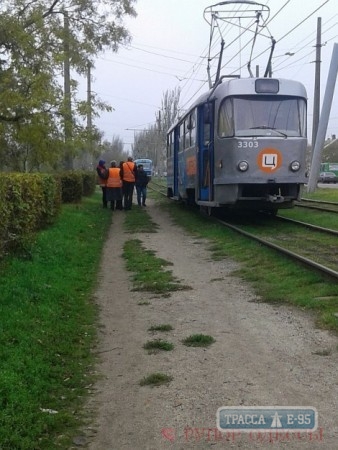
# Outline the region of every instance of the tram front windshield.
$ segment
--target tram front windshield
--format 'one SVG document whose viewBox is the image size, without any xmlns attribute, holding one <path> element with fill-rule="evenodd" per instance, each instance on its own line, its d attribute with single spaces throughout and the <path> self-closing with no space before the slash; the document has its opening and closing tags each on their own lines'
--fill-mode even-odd
<svg viewBox="0 0 338 450">
<path fill-rule="evenodd" d="M 221 105 L 219 112 L 218 123 L 218 135 L 221 137 L 231 137 L 235 136 L 242 137 L 256 136 L 304 137 L 306 136 L 306 103 L 303 98 L 280 96 L 239 96 L 226 98 Z"/>
</svg>

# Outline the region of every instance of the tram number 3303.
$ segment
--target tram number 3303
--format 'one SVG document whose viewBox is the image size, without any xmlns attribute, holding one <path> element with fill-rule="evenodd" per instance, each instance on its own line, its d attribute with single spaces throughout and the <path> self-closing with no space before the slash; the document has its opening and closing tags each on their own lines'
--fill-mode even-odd
<svg viewBox="0 0 338 450">
<path fill-rule="evenodd" d="M 254 140 L 249 140 L 245 141 L 238 141 L 238 148 L 258 148 L 258 141 Z"/>
</svg>

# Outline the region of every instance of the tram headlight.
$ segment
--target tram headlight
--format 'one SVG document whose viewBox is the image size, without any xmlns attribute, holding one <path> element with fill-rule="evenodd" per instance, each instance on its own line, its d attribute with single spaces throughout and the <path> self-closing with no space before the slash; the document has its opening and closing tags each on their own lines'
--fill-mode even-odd
<svg viewBox="0 0 338 450">
<path fill-rule="evenodd" d="M 300 162 L 296 160 L 291 162 L 290 167 L 291 171 L 295 172 L 299 171 L 299 170 L 301 166 Z"/>
<path fill-rule="evenodd" d="M 248 162 L 244 160 L 239 162 L 237 167 L 239 171 L 244 172 L 248 170 L 249 166 Z"/>
</svg>

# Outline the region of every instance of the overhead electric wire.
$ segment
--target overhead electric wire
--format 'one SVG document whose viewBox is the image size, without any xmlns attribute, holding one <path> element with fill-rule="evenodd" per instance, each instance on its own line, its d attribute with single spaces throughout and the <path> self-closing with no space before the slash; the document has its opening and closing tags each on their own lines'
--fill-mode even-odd
<svg viewBox="0 0 338 450">
<path fill-rule="evenodd" d="M 268 20 L 266 25 L 267 25 L 275 19 L 281 12 L 290 2 L 292 0 L 287 0 L 281 8 Z"/>
<path fill-rule="evenodd" d="M 198 55 L 193 55 L 189 52 L 190 53 L 171 49 L 167 49 L 160 47 L 152 46 L 138 42 L 138 43 L 135 44 L 139 47 L 147 47 L 152 48 L 157 50 L 161 50 L 165 52 L 176 53 L 176 54 L 187 55 L 193 57 L 198 57 Z M 130 46 L 132 49 L 133 45 L 129 44 L 125 46 L 125 47 L 127 50 Z"/>
<path fill-rule="evenodd" d="M 326 0 L 326 2 L 321 5 L 310 14 L 307 16 L 305 18 L 280 38 L 278 39 L 278 43 L 290 34 L 296 29 L 304 23 L 320 9 L 327 3 L 331 0 Z M 253 58 L 253 60 L 256 60 L 257 59 L 265 53 L 269 51 L 270 49 L 271 48 L 267 48 Z M 240 67 L 243 68 L 244 66 Z M 224 68 L 224 67 L 225 66 L 221 67 Z"/>
<path fill-rule="evenodd" d="M 308 15 L 295 26 L 282 36 L 278 41 L 279 42 L 284 39 L 288 36 L 303 24 L 318 11 L 331 0 L 327 0 Z M 276 19 L 283 9 L 289 4 L 291 0 L 289 0 L 268 20 L 267 24 L 269 24 Z M 194 95 L 192 95 L 188 101 L 186 101 L 184 106 L 189 102 L 200 92 L 203 87 L 205 83 L 197 89 Z M 252 60 L 255 60 L 270 50 L 270 47 L 264 50 L 253 58 Z M 223 66 L 222 64 L 222 69 L 232 61 L 239 54 L 238 52 L 229 59 L 227 61 Z M 244 49 L 249 45 L 250 41 L 240 50 Z M 241 65 L 239 69 L 245 68 L 245 64 Z M 233 41 L 236 42 L 236 40 Z"/>
<path fill-rule="evenodd" d="M 141 67 L 136 65 L 120 62 L 122 61 L 115 61 L 103 58 L 99 58 L 105 61 L 111 62 L 115 64 L 123 65 L 129 67 L 131 67 L 142 70 L 150 71 L 150 72 L 162 74 L 174 77 L 177 77 L 177 75 L 173 73 L 166 72 L 160 71 L 146 67 Z M 194 80 L 197 81 L 202 81 L 200 80 Z"/>
<path fill-rule="evenodd" d="M 135 50 L 141 51 L 146 53 L 151 54 L 162 57 L 167 59 L 171 59 L 187 63 L 193 64 L 193 62 L 192 61 L 188 61 L 183 59 L 174 57 L 167 55 L 165 55 L 158 53 L 145 50 L 142 49 L 134 46 L 130 46 L 130 48 L 137 49 Z"/>
<path fill-rule="evenodd" d="M 184 101 L 183 108 L 196 97 L 207 83 L 206 76 L 199 80 L 195 78 L 197 75 L 205 65 L 203 53 L 195 62 L 160 54 L 156 52 L 147 51 L 139 47 L 142 44 L 138 44 L 139 46 L 131 46 L 133 49 L 152 54 L 162 57 L 192 64 L 191 68 L 187 70 L 183 76 L 179 75 L 179 76 L 166 72 L 163 74 L 182 78 L 178 84 L 181 85 L 181 93 L 186 97 L 194 82 L 197 81 L 201 84 L 188 99 Z M 331 0 L 327 0 L 281 37 L 277 40 L 280 42 L 292 33 L 330 1 Z M 222 32 L 223 38 L 227 36 L 231 30 L 229 28 L 231 24 L 224 20 L 219 29 Z M 284 4 L 267 22 L 266 25 L 270 25 L 273 20 L 275 20 L 290 2 L 292 0 L 288 0 Z M 242 26 L 243 32 L 239 33 L 239 36 L 225 47 L 229 50 L 247 31 L 252 32 L 251 30 L 246 30 L 244 26 Z M 238 56 L 240 52 L 236 52 L 233 56 L 228 57 L 226 63 L 222 65 L 222 69 L 227 66 Z M 121 64 L 156 73 L 164 73 L 160 71 L 130 65 L 119 62 Z M 297 60 L 292 60 L 292 63 L 282 67 L 279 70 L 293 66 L 295 62 L 301 61 L 312 53 L 312 52 Z M 253 57 L 252 62 L 270 50 L 270 46 L 257 55 Z M 219 35 L 214 41 L 214 45 L 210 48 L 214 49 L 221 39 Z M 241 53 L 252 41 L 251 39 L 240 49 Z M 273 69 L 279 68 L 284 63 L 282 62 Z M 212 56 L 210 52 L 211 63 L 216 55 Z M 240 66 L 240 69 L 246 67 L 246 63 Z M 298 50 L 297 53 L 301 51 L 305 46 Z M 264 37 L 264 32 L 259 34 Z M 236 23 L 235 26 L 241 29 Z M 176 52 L 182 54 L 184 52 Z M 157 49 L 156 47 L 149 47 Z"/>
<path fill-rule="evenodd" d="M 331 0 L 326 0 L 326 1 L 310 14 L 303 20 L 297 25 L 294 27 L 284 35 L 280 38 L 279 37 L 278 43 L 290 34 L 301 25 L 305 22 L 326 4 Z"/>
<path fill-rule="evenodd" d="M 291 48 L 291 50 L 295 50 L 295 54 L 300 52 L 306 48 L 310 47 L 309 46 L 313 41 L 314 45 L 316 41 L 316 38 L 313 38 L 313 33 L 309 35 L 304 39 L 306 40 L 311 37 L 311 39 L 305 43 L 302 47 L 298 49 L 296 46 Z M 285 61 L 282 61 L 273 66 L 274 72 L 278 71 L 279 66 L 284 66 L 279 69 L 279 71 L 285 69 L 289 67 L 293 67 L 295 63 L 301 61 L 299 60 L 304 59 L 304 56 L 300 59 L 295 60 L 293 59 L 287 66 L 283 65 Z M 336 23 L 330 27 L 322 32 L 322 37 L 329 31 L 337 25 L 337 23 Z M 325 40 L 325 42 L 321 45 L 325 47 L 326 43 L 336 38 L 336 36 L 333 37 Z M 310 53 L 306 54 L 305 57 L 311 55 L 315 52 L 315 44 L 314 46 L 313 44 L 313 48 Z M 333 19 L 331 19 L 325 23 L 327 24 L 330 21 Z M 288 55 L 285 55 L 286 58 L 288 58 Z"/>
<path fill-rule="evenodd" d="M 253 26 L 251 25 L 257 21 L 253 19 L 250 24 L 246 27 L 242 26 L 243 30 L 243 32 L 238 36 L 224 48 L 224 50 L 231 47 L 234 43 L 240 39 L 241 35 L 242 35 L 248 31 L 250 31 L 250 26 Z M 184 104 L 182 108 L 183 108 L 200 92 L 203 87 L 205 83 L 198 88 L 198 89 Z M 222 31 L 220 26 L 218 26 L 219 30 L 219 34 L 218 41 L 222 39 L 223 38 Z M 228 64 L 244 49 L 240 49 L 235 55 L 235 56 L 230 59 L 226 64 Z M 228 26 L 229 28 L 230 26 L 230 22 L 222 20 L 225 24 L 226 24 L 224 32 Z M 236 13 L 240 11 L 238 7 L 236 11 L 233 9 Z M 209 50 L 210 52 L 210 47 L 213 48 L 213 46 L 209 44 Z M 245 10 L 247 10 L 249 6 L 247 6 Z M 229 29 L 229 33 L 231 31 L 230 27 Z M 248 44 L 246 44 L 245 48 Z M 249 43 L 251 42 L 250 40 Z"/>
</svg>

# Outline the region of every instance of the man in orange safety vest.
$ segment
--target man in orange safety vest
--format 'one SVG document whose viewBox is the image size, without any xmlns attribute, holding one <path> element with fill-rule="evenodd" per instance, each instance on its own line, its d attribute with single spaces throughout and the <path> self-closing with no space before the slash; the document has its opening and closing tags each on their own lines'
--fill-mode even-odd
<svg viewBox="0 0 338 450">
<path fill-rule="evenodd" d="M 130 210 L 132 206 L 133 194 L 135 183 L 137 169 L 136 165 L 133 161 L 133 157 L 128 157 L 127 161 L 121 165 L 121 171 L 122 187 L 124 207 L 125 210 Z"/>
<path fill-rule="evenodd" d="M 111 210 L 116 210 L 114 209 L 122 210 L 122 182 L 120 174 L 120 168 L 117 167 L 117 164 L 115 160 L 111 161 L 111 166 L 108 170 L 107 187 L 107 201 L 110 202 Z"/>
</svg>

